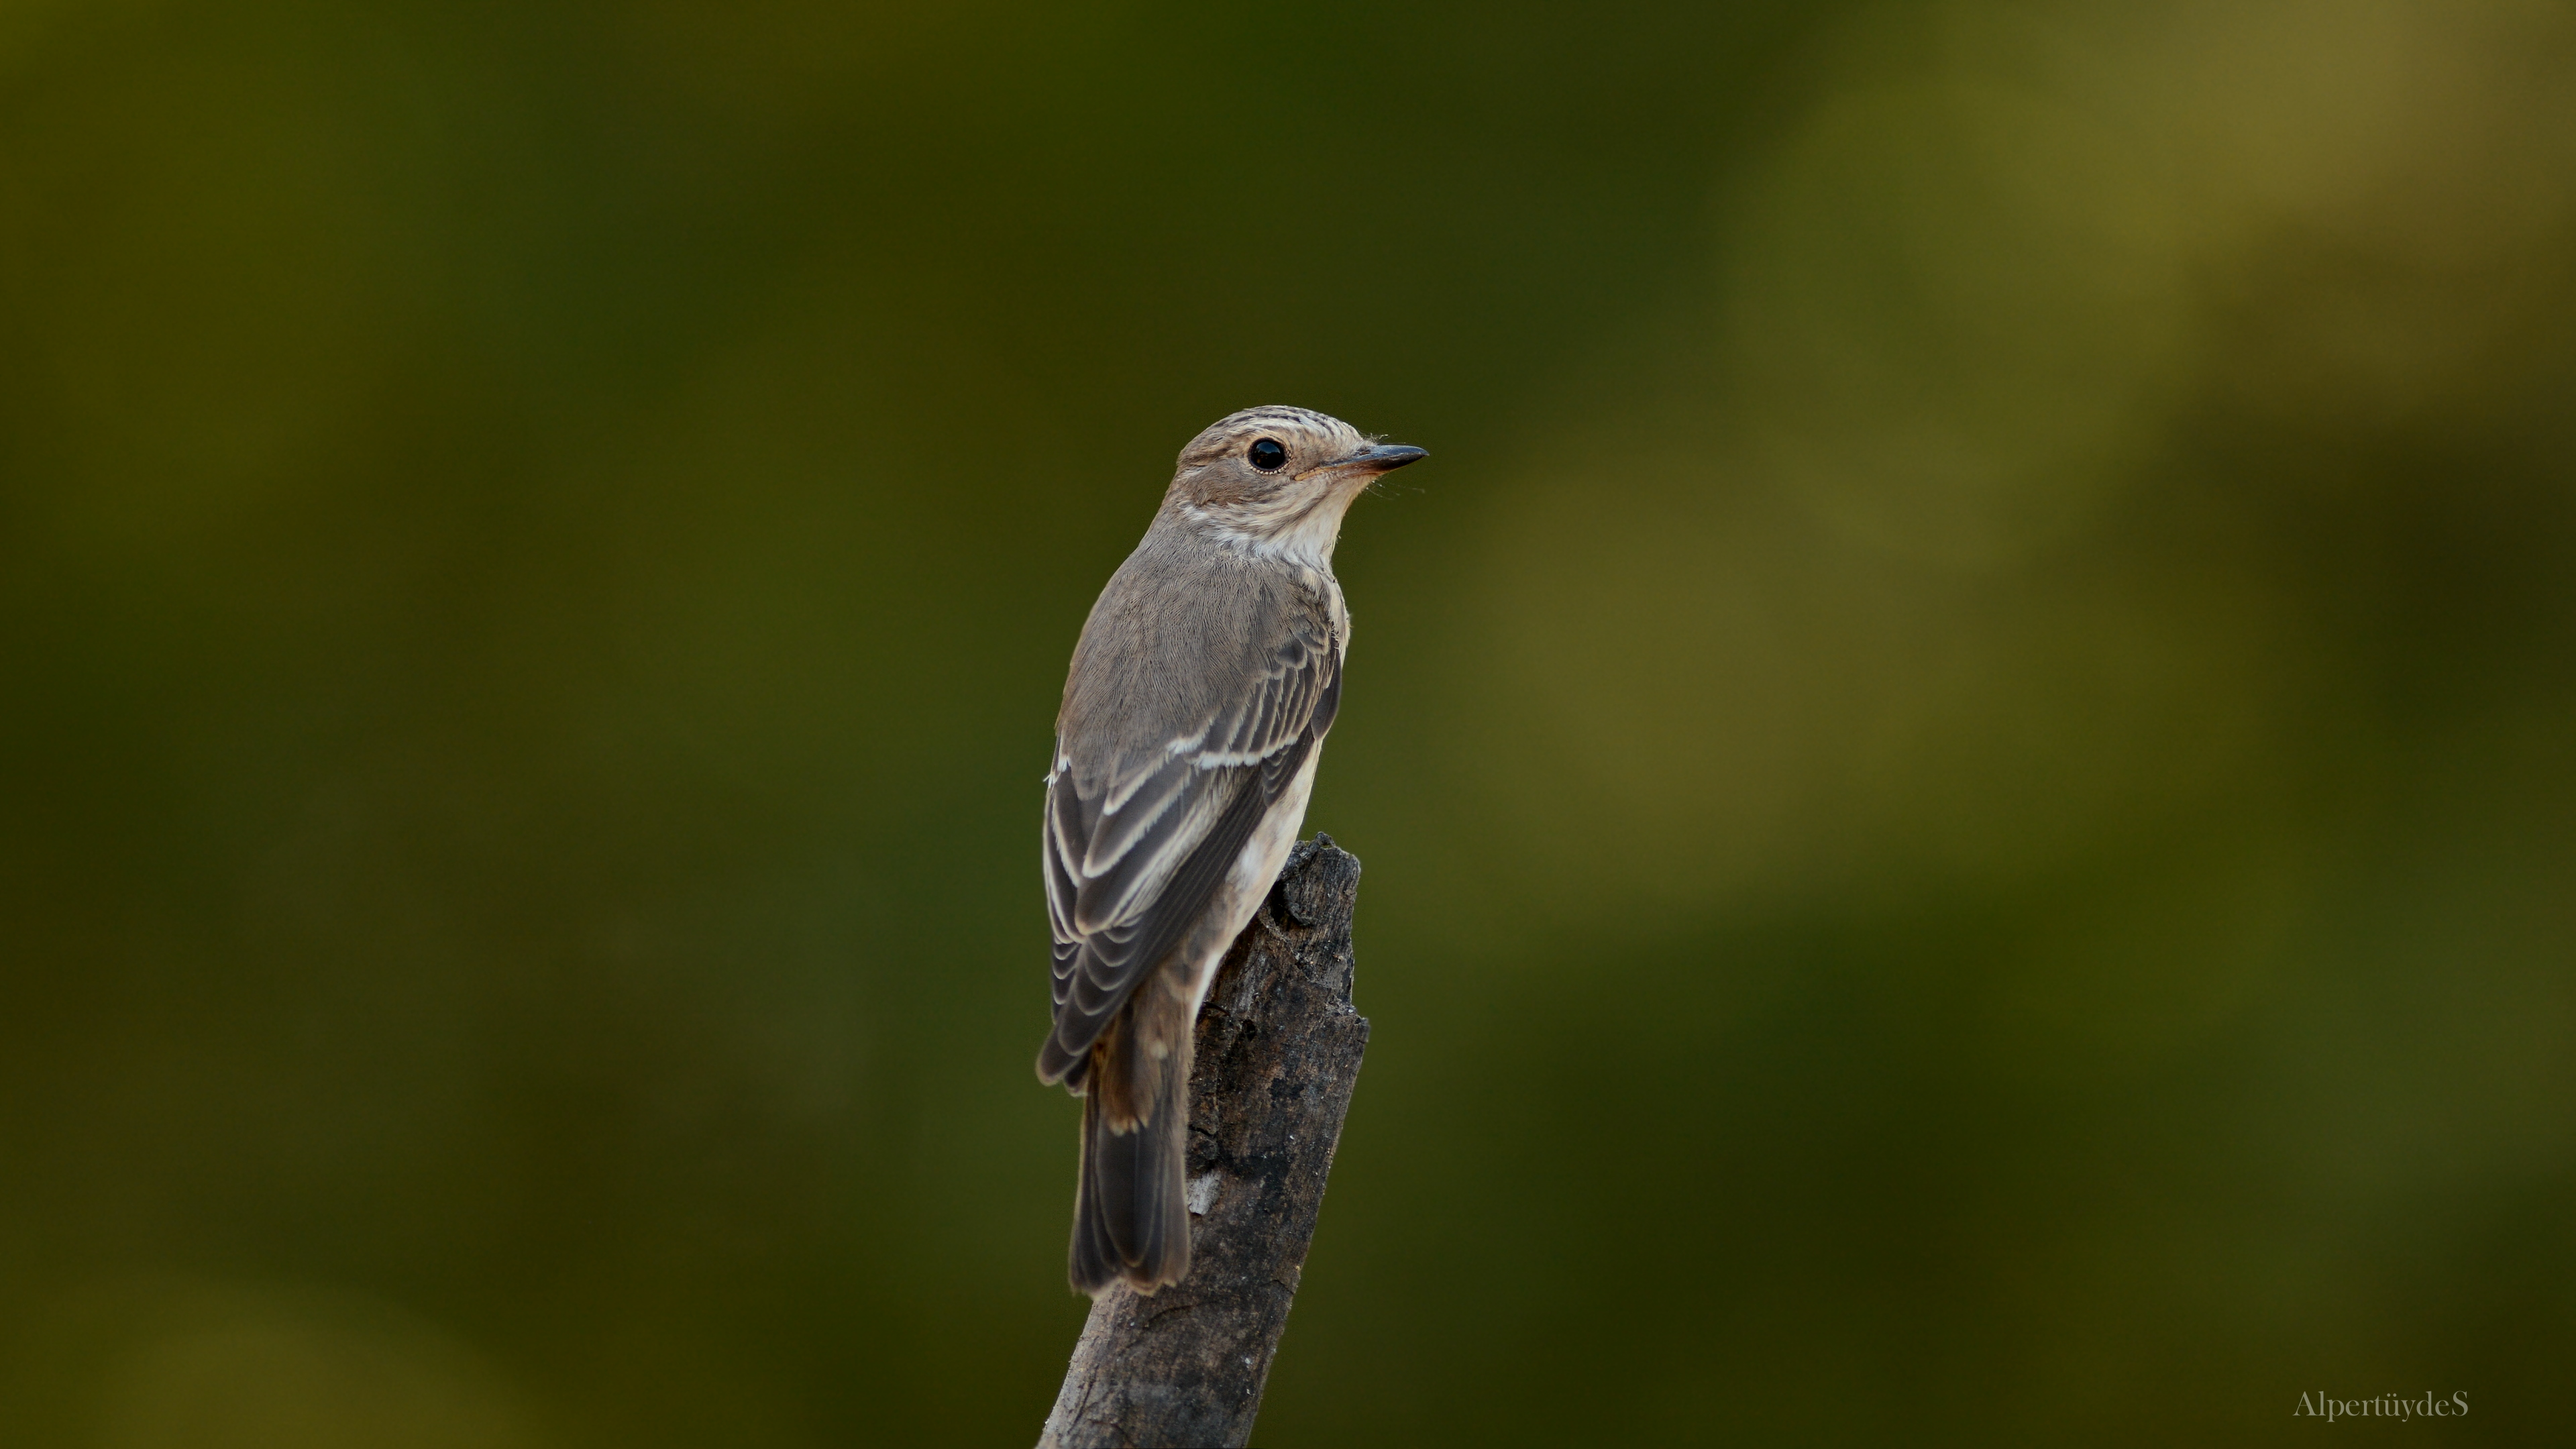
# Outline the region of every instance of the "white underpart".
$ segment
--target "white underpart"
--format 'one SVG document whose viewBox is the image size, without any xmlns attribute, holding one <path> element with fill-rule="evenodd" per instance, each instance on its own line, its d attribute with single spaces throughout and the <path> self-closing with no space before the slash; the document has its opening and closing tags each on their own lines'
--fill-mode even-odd
<svg viewBox="0 0 2576 1449">
<path fill-rule="evenodd" d="M 1183 514 L 1202 535 L 1217 543 L 1262 557 L 1291 561 L 1307 567 L 1327 570 L 1351 497 L 1337 478 L 1326 485 L 1343 496 L 1327 496 L 1319 500 L 1291 499 L 1268 508 L 1234 507 L 1219 513 L 1192 505 L 1183 505 Z M 1311 501 L 1300 516 L 1297 509 Z"/>
<path fill-rule="evenodd" d="M 1253 545 L 1254 553 L 1285 559 L 1313 568 L 1328 568 L 1348 502 L 1346 498 L 1321 501 L 1294 523 Z"/>
<path fill-rule="evenodd" d="M 1193 975 L 1190 1010 L 1194 1020 L 1212 984 L 1216 967 L 1237 935 L 1250 920 L 1277 879 L 1299 835 L 1323 745 L 1318 740 L 1286 791 L 1271 805 L 1225 877 L 1209 907 L 1209 921 L 1223 929 L 1213 934 L 1213 946 L 1190 964 Z"/>
</svg>

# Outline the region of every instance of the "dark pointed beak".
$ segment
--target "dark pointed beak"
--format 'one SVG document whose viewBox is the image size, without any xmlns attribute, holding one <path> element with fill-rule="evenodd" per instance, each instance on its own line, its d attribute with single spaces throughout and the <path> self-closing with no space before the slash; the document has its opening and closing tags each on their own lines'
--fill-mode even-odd
<svg viewBox="0 0 2576 1449">
<path fill-rule="evenodd" d="M 1336 461 L 1336 468 L 1354 468 L 1381 474 L 1407 465 L 1427 457 L 1427 451 L 1419 447 L 1391 444 L 1378 444 L 1361 449 Z"/>
</svg>

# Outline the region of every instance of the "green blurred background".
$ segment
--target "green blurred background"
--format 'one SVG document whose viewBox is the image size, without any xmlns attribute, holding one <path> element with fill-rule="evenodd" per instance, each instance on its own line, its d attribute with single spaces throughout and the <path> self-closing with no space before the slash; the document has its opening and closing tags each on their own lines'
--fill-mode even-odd
<svg viewBox="0 0 2576 1449">
<path fill-rule="evenodd" d="M 808 1446 L 1032 1439 L 1084 1310 L 1062 1285 L 1077 1109 L 1029 1073 L 1047 1011 L 1035 827 L 1055 693 L 1086 606 L 1148 520 L 1180 443 L 1230 408 L 1299 402 L 1434 452 L 1354 511 L 1339 560 L 1359 624 L 1345 705 L 1309 819 L 1364 858 L 1358 999 L 1376 1034 L 1261 1430 L 1264 1444 L 2272 1442 L 2306 1393 L 2467 1395 L 2444 1440 L 2543 1443 L 2566 1433 L 2576 1306 L 2576 12 L 2544 3 L 1465 5 L 231 4 L 15 0 L 0 30 L 0 1442 L 44 1446 Z"/>
</svg>

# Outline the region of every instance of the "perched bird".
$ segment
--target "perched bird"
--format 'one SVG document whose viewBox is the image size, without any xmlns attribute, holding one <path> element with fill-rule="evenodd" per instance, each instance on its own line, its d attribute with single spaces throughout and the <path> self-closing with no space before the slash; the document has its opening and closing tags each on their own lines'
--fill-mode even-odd
<svg viewBox="0 0 2576 1449">
<path fill-rule="evenodd" d="M 1075 651 L 1059 714 L 1041 835 L 1052 938 L 1054 1023 L 1036 1062 L 1039 1078 L 1083 1097 L 1081 1162 L 1070 1257 L 1072 1286 L 1095 1296 L 1120 1279 L 1146 1294 L 1185 1276 L 1191 1254 L 1184 1184 L 1193 1026 L 1219 961 L 1273 885 L 1299 832 L 1324 738 L 1335 717 L 1350 621 L 1330 560 L 1347 506 L 1377 476 L 1427 456 L 1421 448 L 1378 443 L 1338 420 L 1303 408 L 1253 407 L 1221 419 L 1188 443 L 1153 524 L 1092 607 Z"/>
</svg>

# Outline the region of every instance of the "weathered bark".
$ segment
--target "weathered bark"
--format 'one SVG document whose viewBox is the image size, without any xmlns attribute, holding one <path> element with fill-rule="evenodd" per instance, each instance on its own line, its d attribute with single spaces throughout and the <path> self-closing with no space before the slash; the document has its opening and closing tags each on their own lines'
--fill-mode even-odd
<svg viewBox="0 0 2576 1449">
<path fill-rule="evenodd" d="M 1197 1023 L 1192 1078 L 1189 1201 L 1193 1215 L 1191 1268 L 1183 1281 L 1146 1298 L 1119 1284 L 1095 1302 L 1040 1440 L 1040 1449 L 1196 1449 L 1247 1444 L 1271 1363 L 1292 1304 L 1368 1034 L 1368 1022 L 1353 1010 L 1351 928 L 1360 863 L 1321 833 L 1294 849 L 1269 900 L 1229 951 Z"/>
</svg>

